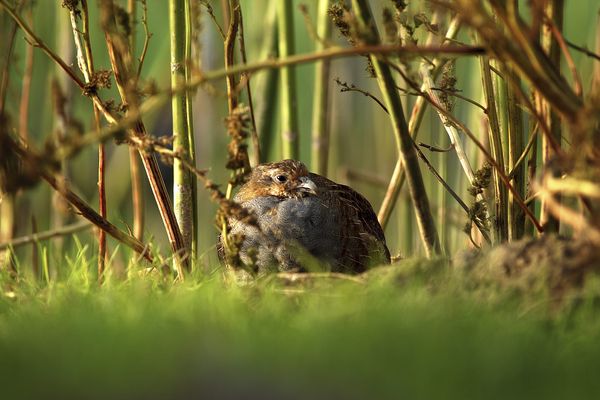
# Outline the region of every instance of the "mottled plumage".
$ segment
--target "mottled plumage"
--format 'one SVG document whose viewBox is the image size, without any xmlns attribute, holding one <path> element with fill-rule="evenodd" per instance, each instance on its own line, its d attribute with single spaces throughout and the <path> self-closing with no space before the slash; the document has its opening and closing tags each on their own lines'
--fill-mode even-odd
<svg viewBox="0 0 600 400">
<path fill-rule="evenodd" d="M 254 213 L 257 218 L 258 226 L 230 219 L 231 234 L 244 235 L 239 257 L 244 263 L 257 265 L 259 271 L 300 271 L 309 269 L 316 264 L 336 272 L 359 273 L 374 265 L 389 263 L 390 257 L 383 231 L 369 202 L 361 195 L 347 186 L 338 184 L 320 175 L 309 173 L 305 165 L 295 160 L 285 160 L 280 162 L 259 165 L 253 171 L 247 183 L 241 187 L 234 200 Z"/>
</svg>

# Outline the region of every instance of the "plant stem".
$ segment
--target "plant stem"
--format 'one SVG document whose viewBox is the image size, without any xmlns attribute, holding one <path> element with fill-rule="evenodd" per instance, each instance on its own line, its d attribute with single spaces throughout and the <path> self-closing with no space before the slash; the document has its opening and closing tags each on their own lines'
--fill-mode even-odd
<svg viewBox="0 0 600 400">
<path fill-rule="evenodd" d="M 520 157 L 525 151 L 523 140 L 523 116 L 520 103 L 517 95 L 511 85 L 507 85 L 507 112 L 508 118 L 507 125 L 508 147 L 508 168 L 511 172 L 515 189 L 522 197 L 525 195 L 525 169 L 520 161 Z M 508 212 L 509 240 L 513 241 L 521 238 L 524 234 L 525 222 L 522 211 L 516 202 L 513 194 L 508 192 Z M 516 85 L 520 85 L 520 80 L 514 71 L 506 70 L 505 75 L 512 75 L 512 80 Z"/>
<path fill-rule="evenodd" d="M 491 148 L 491 152 L 500 170 L 494 168 L 495 218 L 495 237 L 497 241 L 504 242 L 508 240 L 508 225 L 507 227 L 508 214 L 507 191 L 499 175 L 501 172 L 506 174 L 503 152 L 499 118 L 497 113 L 496 98 L 491 73 L 489 57 L 484 56 L 480 58 L 481 71 L 483 82 L 483 88 L 486 99 L 486 103 L 487 115 L 489 123 L 489 140 Z"/>
<path fill-rule="evenodd" d="M 280 97 L 281 106 L 280 111 L 281 123 L 282 155 L 284 159 L 298 159 L 299 155 L 299 141 L 298 122 L 297 101 L 296 80 L 295 67 L 291 66 L 285 66 L 280 69 Z M 287 57 L 295 53 L 293 14 L 293 0 L 280 0 L 277 2 L 278 12 L 279 44 L 279 57 Z"/>
<path fill-rule="evenodd" d="M 191 250 L 194 240 L 193 177 L 189 171 L 185 169 L 179 160 L 175 159 L 173 164 L 174 178 L 173 194 L 174 204 L 174 212 L 183 237 L 183 245 L 188 255 Z M 171 88 L 186 84 L 186 49 L 187 45 L 186 36 L 186 0 L 169 0 L 169 7 L 171 62 Z M 191 128 L 188 123 L 188 102 L 191 102 L 186 91 L 176 94 L 172 97 L 173 147 L 175 151 L 186 155 L 193 162 L 190 149 Z"/>
<path fill-rule="evenodd" d="M 327 176 L 329 145 L 329 120 L 330 116 L 329 97 L 329 90 L 330 60 L 321 60 L 315 64 L 314 96 L 312 122 L 312 152 L 311 157 L 312 167 L 312 171 L 321 175 Z M 331 25 L 328 14 L 329 0 L 319 0 L 317 10 L 317 32 L 316 51 L 322 51 L 330 37 L 331 33 Z"/>
<path fill-rule="evenodd" d="M 81 34 L 83 38 L 83 44 L 79 38 L 80 32 L 77 25 L 77 16 L 74 9 L 70 11 L 70 17 L 74 41 L 77 52 L 77 58 L 79 67 L 84 77 L 86 84 L 91 82 L 94 71 L 93 55 L 89 35 L 89 21 L 87 4 L 87 0 L 81 0 L 81 17 L 82 23 Z M 99 202 L 99 214 L 106 219 L 105 167 L 105 152 L 104 143 L 98 144 L 98 178 L 97 182 Z M 106 233 L 101 228 L 98 232 L 98 279 L 101 280 L 104 274 L 106 257 Z M 95 128 L 99 132 L 101 128 L 100 119 L 100 113 L 98 107 L 92 103 L 94 115 Z"/>
<path fill-rule="evenodd" d="M 441 249 L 437 231 L 434 222 L 418 162 L 417 156 L 409 130 L 402 109 L 402 104 L 389 66 L 377 57 L 369 56 L 377 75 L 377 80 L 390 115 L 395 135 L 397 150 L 405 167 L 411 197 L 416 214 L 421 237 L 427 256 L 431 257 L 441 253 Z M 352 3 L 359 23 L 364 32 L 368 32 L 366 39 L 369 44 L 379 43 L 379 36 L 367 0 L 353 0 Z"/>
<path fill-rule="evenodd" d="M 139 156 L 135 148 L 129 147 L 128 151 L 129 155 L 130 171 L 132 198 L 133 222 L 133 235 L 139 240 L 143 240 L 144 224 L 144 200 L 142 184 L 142 176 L 140 171 Z M 130 42 L 130 48 L 133 54 L 136 54 L 136 26 L 137 0 L 128 0 L 128 12 L 130 16 L 131 23 Z M 142 64 L 141 60 L 138 65 L 138 72 L 135 79 L 139 79 L 139 75 Z M 143 44 L 146 48 L 147 43 Z"/>
<path fill-rule="evenodd" d="M 199 239 L 199 233 L 197 181 L 191 172 L 186 168 L 190 176 L 191 182 L 192 197 L 191 201 L 192 211 L 192 231 L 191 258 L 193 267 L 198 253 Z M 195 168 L 197 164 L 195 146 L 195 142 L 193 118 L 193 98 L 196 91 L 188 91 L 186 94 L 186 114 L 188 130 L 188 148 L 190 161 Z M 187 84 L 191 78 L 192 72 L 189 66 L 192 62 L 192 51 L 193 33 L 192 12 L 190 0 L 186 0 L 185 4 L 186 26 L 186 40 L 185 55 L 186 65 L 185 76 Z"/>
</svg>

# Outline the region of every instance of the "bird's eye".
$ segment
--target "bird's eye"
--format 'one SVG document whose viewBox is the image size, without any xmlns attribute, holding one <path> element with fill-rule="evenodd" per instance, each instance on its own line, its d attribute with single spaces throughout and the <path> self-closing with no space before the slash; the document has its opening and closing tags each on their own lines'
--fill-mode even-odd
<svg viewBox="0 0 600 400">
<path fill-rule="evenodd" d="M 284 175 L 277 175 L 275 178 L 277 182 L 283 183 L 287 181 L 287 177 Z"/>
</svg>

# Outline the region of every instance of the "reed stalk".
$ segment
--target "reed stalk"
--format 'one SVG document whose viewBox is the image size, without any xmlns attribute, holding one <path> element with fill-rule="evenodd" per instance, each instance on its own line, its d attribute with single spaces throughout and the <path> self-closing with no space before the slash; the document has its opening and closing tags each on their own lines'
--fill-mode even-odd
<svg viewBox="0 0 600 400">
<path fill-rule="evenodd" d="M 192 237 L 191 252 L 192 266 L 193 268 L 198 252 L 199 242 L 198 195 L 197 182 L 192 172 L 188 170 L 191 180 L 191 190 L 192 194 L 191 198 L 192 214 Z M 190 81 L 192 74 L 190 66 L 193 65 L 192 58 L 193 30 L 192 12 L 190 0 L 186 0 L 185 5 L 186 27 L 186 40 L 185 53 L 186 67 L 185 74 L 186 84 Z M 193 98 L 196 91 L 188 91 L 186 94 L 186 114 L 188 130 L 188 148 L 190 161 L 195 168 L 197 164 L 195 144 L 193 109 Z"/>
<path fill-rule="evenodd" d="M 525 196 L 525 182 L 526 172 L 525 167 L 520 161 L 520 157 L 526 150 L 524 146 L 524 131 L 522 106 L 518 96 L 513 88 L 507 84 L 507 108 L 508 168 L 511 172 L 511 177 L 516 191 L 523 197 Z M 516 202 L 513 194 L 508 192 L 508 211 L 509 241 L 517 240 L 523 237 L 525 228 L 525 221 L 523 212 Z M 515 85 L 520 85 L 520 79 L 513 71 L 506 69 L 504 75 L 511 75 L 510 79 Z M 531 132 L 532 136 L 536 133 Z"/>
<path fill-rule="evenodd" d="M 80 221 L 63 227 L 42 232 L 37 232 L 37 229 L 32 229 L 32 233 L 33 234 L 15 238 L 7 242 L 0 242 L 0 251 L 8 249 L 36 243 L 40 241 L 62 236 L 69 235 L 84 230 L 88 229 L 93 226 L 89 221 Z"/>
<path fill-rule="evenodd" d="M 281 125 L 282 155 L 284 159 L 299 159 L 299 141 L 298 122 L 297 99 L 295 66 L 284 66 L 279 70 L 280 80 L 280 111 Z M 279 44 L 279 57 L 283 58 L 295 54 L 295 40 L 293 18 L 293 0 L 279 0 L 277 3 L 278 16 Z"/>
<path fill-rule="evenodd" d="M 322 60 L 315 63 L 314 98 L 312 120 L 312 151 L 311 155 L 312 171 L 321 175 L 327 176 L 329 145 L 329 120 L 330 116 L 329 97 L 329 84 L 330 66 L 331 62 L 328 60 Z M 322 51 L 330 37 L 331 33 L 331 25 L 328 14 L 329 0 L 319 0 L 317 10 L 317 40 L 315 46 L 315 51 Z"/>
<path fill-rule="evenodd" d="M 191 257 L 192 265 L 194 260 L 192 248 L 196 248 L 195 242 L 194 203 L 194 177 L 182 164 L 179 160 L 175 159 L 173 164 L 174 178 L 173 194 L 175 215 L 182 234 L 184 247 Z M 186 84 L 186 73 L 187 67 L 186 56 L 188 52 L 189 38 L 187 34 L 186 0 L 169 0 L 170 40 L 171 88 Z M 192 103 L 187 91 L 173 95 L 172 100 L 172 113 L 173 147 L 175 151 L 183 154 L 195 165 L 190 139 L 193 135 L 188 116 L 188 103 Z"/>
<path fill-rule="evenodd" d="M 143 194 L 142 177 L 140 169 L 139 155 L 135 148 L 129 147 L 128 151 L 129 155 L 130 172 L 132 199 L 133 227 L 133 235 L 139 240 L 143 240 L 144 227 L 145 223 L 144 208 L 145 201 Z M 136 28 L 137 0 L 128 0 L 127 5 L 131 21 L 130 26 L 131 31 L 129 36 L 131 52 L 135 54 L 136 50 Z M 135 79 L 139 79 L 140 68 L 142 64 L 140 60 L 138 67 L 138 72 Z"/>
<path fill-rule="evenodd" d="M 483 55 L 480 60 L 481 71 L 484 95 L 486 100 L 486 107 L 489 126 L 488 127 L 489 141 L 492 155 L 498 166 L 494 171 L 494 192 L 495 220 L 494 224 L 495 240 L 498 242 L 504 242 L 508 240 L 508 210 L 507 191 L 499 175 L 501 172 L 506 174 L 503 151 L 502 138 L 502 133 L 500 129 L 500 124 L 496 99 L 497 94 L 494 88 L 489 57 Z"/>
</svg>

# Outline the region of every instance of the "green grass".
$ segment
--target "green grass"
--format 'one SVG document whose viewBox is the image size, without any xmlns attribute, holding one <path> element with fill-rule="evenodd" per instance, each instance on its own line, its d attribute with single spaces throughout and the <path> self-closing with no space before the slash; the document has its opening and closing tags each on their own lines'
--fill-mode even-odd
<svg viewBox="0 0 600 400">
<path fill-rule="evenodd" d="M 600 381 L 596 379 L 600 358 L 598 310 L 594 303 L 599 284 L 591 280 L 579 301 L 552 312 L 542 293 L 534 300 L 518 297 L 512 291 L 479 286 L 476 282 L 435 262 L 409 261 L 395 267 L 372 272 L 365 283 L 323 278 L 301 284 L 283 283 L 265 279 L 252 286 L 238 287 L 224 282 L 219 272 L 209 276 L 192 278 L 182 284 L 170 284 L 155 276 L 133 274 L 126 282 L 110 278 L 103 287 L 98 287 L 83 268 L 75 268 L 71 275 L 47 286 L 23 282 L 13 287 L 10 277 L 3 278 L 0 306 L 0 383 L 2 398 L 182 398 L 219 395 L 234 398 L 332 398 L 405 398 L 410 399 L 465 398 L 590 398 L 600 391 Z"/>
</svg>

